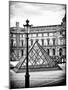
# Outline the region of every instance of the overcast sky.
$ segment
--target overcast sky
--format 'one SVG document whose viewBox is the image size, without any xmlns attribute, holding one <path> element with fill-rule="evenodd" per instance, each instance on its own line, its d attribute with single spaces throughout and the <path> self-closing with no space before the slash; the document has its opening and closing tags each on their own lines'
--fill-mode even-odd
<svg viewBox="0 0 68 90">
<path fill-rule="evenodd" d="M 11 2 L 10 5 L 10 25 L 11 27 L 15 26 L 16 21 L 18 21 L 19 22 L 21 27 L 23 27 L 23 23 L 24 25 L 27 18 L 28 19 L 30 20 L 30 24 L 33 24 L 35 26 L 39 26 L 50 25 L 54 25 L 61 24 L 62 18 L 64 17 L 65 13 L 65 6 L 64 5 L 50 4 L 43 4 L 31 3 L 27 3 L 15 2 Z"/>
</svg>

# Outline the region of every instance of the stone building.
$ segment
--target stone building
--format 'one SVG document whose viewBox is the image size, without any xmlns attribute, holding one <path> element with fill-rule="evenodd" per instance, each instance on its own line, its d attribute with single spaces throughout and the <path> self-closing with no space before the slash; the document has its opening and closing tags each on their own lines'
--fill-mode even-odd
<svg viewBox="0 0 68 90">
<path fill-rule="evenodd" d="M 66 14 L 65 16 L 62 20 L 61 24 L 60 25 L 56 25 L 42 26 L 32 26 L 28 28 L 30 32 L 29 33 L 28 38 L 29 36 L 29 48 L 36 42 L 34 41 L 38 41 L 38 42 L 45 50 L 48 54 L 50 56 L 53 58 L 66 57 Z M 25 34 L 27 30 L 26 30 L 25 26 L 24 28 L 20 28 L 19 26 L 19 22 L 16 22 L 16 27 L 10 27 L 10 54 L 11 60 L 19 60 L 22 56 L 26 55 L 26 34 Z"/>
</svg>

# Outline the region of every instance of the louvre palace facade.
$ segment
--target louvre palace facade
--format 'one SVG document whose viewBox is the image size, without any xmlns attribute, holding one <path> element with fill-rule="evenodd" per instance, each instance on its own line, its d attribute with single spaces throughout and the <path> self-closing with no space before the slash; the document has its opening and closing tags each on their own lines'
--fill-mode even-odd
<svg viewBox="0 0 68 90">
<path fill-rule="evenodd" d="M 66 58 L 66 14 L 62 20 L 61 24 L 60 25 L 56 25 L 40 26 L 32 26 L 28 28 L 29 30 L 29 32 L 28 37 L 29 37 L 28 41 L 29 45 L 28 46 L 29 48 L 37 41 L 44 49 L 51 58 L 56 58 L 54 59 L 62 57 L 65 58 L 65 59 L 62 60 L 66 60 Z M 26 30 L 25 26 L 24 28 L 19 27 L 19 22 L 16 22 L 16 27 L 10 27 L 10 40 L 9 38 L 10 42 L 10 57 L 11 61 L 16 61 L 18 60 L 25 55 L 26 55 Z"/>
</svg>

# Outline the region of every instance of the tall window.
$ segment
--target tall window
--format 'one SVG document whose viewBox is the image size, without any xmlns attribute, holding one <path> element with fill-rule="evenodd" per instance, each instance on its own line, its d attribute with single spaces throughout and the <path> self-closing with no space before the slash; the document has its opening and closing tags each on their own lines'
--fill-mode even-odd
<svg viewBox="0 0 68 90">
<path fill-rule="evenodd" d="M 16 37 L 15 33 L 14 35 L 13 33 L 13 37 Z"/>
<path fill-rule="evenodd" d="M 21 54 L 23 57 L 23 50 L 21 50 Z"/>
<path fill-rule="evenodd" d="M 31 45 L 33 45 L 33 40 L 31 38 Z"/>
<path fill-rule="evenodd" d="M 60 48 L 59 50 L 59 54 L 61 57 L 62 53 L 62 48 Z"/>
<path fill-rule="evenodd" d="M 53 55 L 55 55 L 55 49 L 53 49 Z"/>
<path fill-rule="evenodd" d="M 44 44 L 46 47 L 47 43 L 47 40 L 44 39 Z"/>
<path fill-rule="evenodd" d="M 53 45 L 55 45 L 55 37 L 53 40 Z"/>
<path fill-rule="evenodd" d="M 49 46 L 49 43 L 50 39 L 47 39 L 47 42 Z"/>
<path fill-rule="evenodd" d="M 31 46 L 31 40 L 29 40 L 29 46 Z"/>
<path fill-rule="evenodd" d="M 42 44 L 42 42 L 40 38 L 38 41 L 41 46 Z"/>
<path fill-rule="evenodd" d="M 53 36 L 53 33 L 49 33 L 49 36 Z"/>
<path fill-rule="evenodd" d="M 48 35 L 47 33 L 43 33 L 44 38 L 45 36 L 49 36 Z"/>
<path fill-rule="evenodd" d="M 42 39 L 42 47 L 44 44 L 44 39 Z"/>
<path fill-rule="evenodd" d="M 42 34 L 40 33 L 37 35 L 40 37 L 42 37 Z"/>
<path fill-rule="evenodd" d="M 24 35 L 20 34 L 20 38 L 22 38 L 22 36 Z"/>
<path fill-rule="evenodd" d="M 13 41 L 13 46 L 16 46 L 16 40 Z"/>
<path fill-rule="evenodd" d="M 11 46 L 13 46 L 13 39 L 11 39 Z"/>
<path fill-rule="evenodd" d="M 47 53 L 49 56 L 49 49 L 47 49 Z"/>
<path fill-rule="evenodd" d="M 22 41 L 22 47 L 23 45 L 23 39 Z"/>
<path fill-rule="evenodd" d="M 32 34 L 32 37 L 36 37 L 36 34 Z"/>
<path fill-rule="evenodd" d="M 47 36 L 49 36 L 49 33 L 47 33 Z"/>
<path fill-rule="evenodd" d="M 23 38 L 27 36 L 25 34 L 21 35 L 23 36 Z"/>
<path fill-rule="evenodd" d="M 31 34 L 29 34 L 29 38 L 31 38 Z"/>
</svg>

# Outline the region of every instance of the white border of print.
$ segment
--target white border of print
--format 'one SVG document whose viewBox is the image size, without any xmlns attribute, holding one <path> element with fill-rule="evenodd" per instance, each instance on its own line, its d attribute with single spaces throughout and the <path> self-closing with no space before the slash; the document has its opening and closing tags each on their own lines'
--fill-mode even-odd
<svg viewBox="0 0 68 90">
<path fill-rule="evenodd" d="M 0 90 L 8 90 L 9 88 L 9 0 L 0 0 Z M 21 0 L 20 1 L 24 1 L 31 2 L 35 2 L 50 3 L 65 4 L 67 4 L 68 6 L 68 0 Z M 44 89 L 48 90 L 50 89 L 51 90 L 58 90 L 56 89 L 65 90 L 63 89 L 67 90 L 68 86 L 68 85 L 66 86 L 61 86 L 49 87 L 35 88 L 28 88 L 32 90 L 33 89 L 38 90 L 42 90 L 40 89 L 46 90 Z M 10 0 L 14 2 L 16 0 Z M 22 89 L 18 89 L 16 90 L 20 90 Z M 18 1 L 20 0 L 18 0 L 17 0 L 16 1 Z M 67 51 L 68 53 L 68 48 Z M 67 80 L 68 82 L 68 77 Z M 68 56 L 67 57 L 68 59 Z"/>
</svg>

